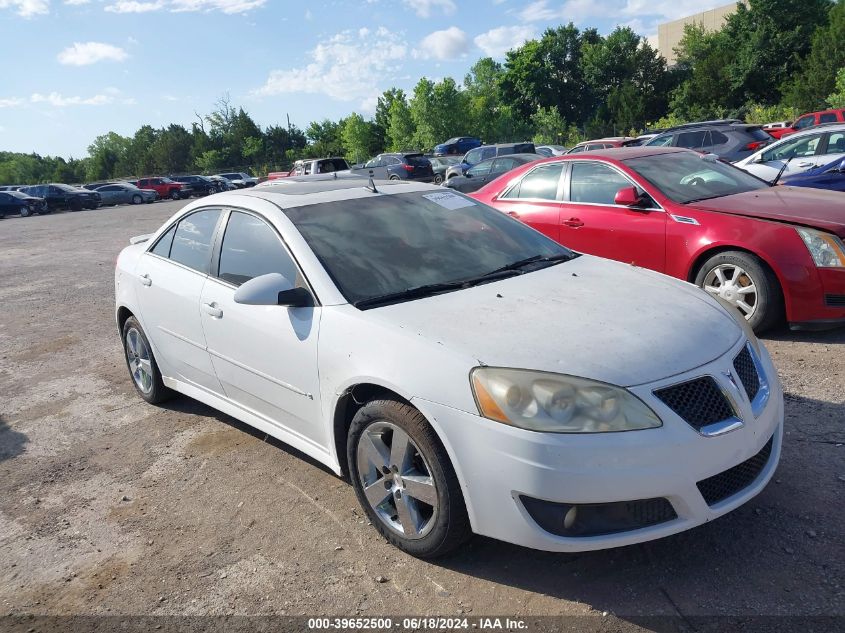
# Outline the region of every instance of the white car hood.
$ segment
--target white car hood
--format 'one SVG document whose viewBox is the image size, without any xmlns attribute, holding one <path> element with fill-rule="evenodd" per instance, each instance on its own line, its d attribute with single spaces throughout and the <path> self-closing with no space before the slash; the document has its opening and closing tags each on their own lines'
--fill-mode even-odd
<svg viewBox="0 0 845 633">
<path fill-rule="evenodd" d="M 369 315 L 486 365 L 533 369 L 584 377 L 621 386 L 644 384 L 676 375 L 717 359 L 733 346 L 742 334 L 740 326 L 700 289 L 658 273 L 595 257 L 582 256 L 577 259 L 527 274 L 464 290 L 371 310 Z"/>
</svg>

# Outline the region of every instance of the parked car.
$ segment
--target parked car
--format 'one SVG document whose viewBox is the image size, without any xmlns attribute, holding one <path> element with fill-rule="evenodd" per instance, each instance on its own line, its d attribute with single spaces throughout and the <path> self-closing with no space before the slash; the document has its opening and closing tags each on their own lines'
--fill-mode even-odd
<svg viewBox="0 0 845 633">
<path fill-rule="evenodd" d="M 445 179 L 445 175 L 448 168 L 461 162 L 461 157 L 457 156 L 443 156 L 437 157 L 429 156 L 428 158 L 431 163 L 434 174 L 433 184 L 441 184 Z"/>
<path fill-rule="evenodd" d="M 747 157 L 773 142 L 773 137 L 763 131 L 760 125 L 746 124 L 736 120 L 724 120 L 693 123 L 668 129 L 647 142 L 644 146 L 659 146 L 687 148 L 703 153 L 711 153 L 728 162 L 736 162 Z"/>
<path fill-rule="evenodd" d="M 207 177 L 199 175 L 187 175 L 183 176 L 174 176 L 170 178 L 174 181 L 182 183 L 190 187 L 193 195 L 200 196 L 209 195 L 218 192 L 218 186 L 214 181 Z"/>
<path fill-rule="evenodd" d="M 523 142 L 519 143 L 506 143 L 481 146 L 470 151 L 465 154 L 460 163 L 447 168 L 445 178 L 447 181 L 454 176 L 464 175 L 467 170 L 474 165 L 479 163 L 484 160 L 498 156 L 515 154 L 520 153 L 536 153 L 536 149 L 534 144 L 530 142 Z"/>
<path fill-rule="evenodd" d="M 831 162 L 821 166 L 810 169 L 802 173 L 797 173 L 788 177 L 780 179 L 778 184 L 796 187 L 807 187 L 834 191 L 845 192 L 845 158 L 839 157 Z"/>
<path fill-rule="evenodd" d="M 448 140 L 441 144 L 435 146 L 433 152 L 434 156 L 458 155 L 462 155 L 470 150 L 482 145 L 482 141 L 475 137 L 468 137 L 455 137 Z"/>
<path fill-rule="evenodd" d="M 561 155 L 565 154 L 570 148 L 558 145 L 542 145 L 535 148 L 536 153 L 546 157 Z"/>
<path fill-rule="evenodd" d="M 214 176 L 207 176 L 208 179 L 215 183 L 218 192 L 229 191 L 234 190 L 238 188 L 235 184 L 227 179 L 220 176 L 212 175 Z"/>
<path fill-rule="evenodd" d="M 808 113 L 798 118 L 792 125 L 779 128 L 773 128 L 770 134 L 776 138 L 782 138 L 818 125 L 833 123 L 845 123 L 845 109 L 830 109 L 828 110 Z"/>
<path fill-rule="evenodd" d="M 300 176 L 313 174 L 330 173 L 344 171 L 348 171 L 350 167 L 347 161 L 343 158 L 337 157 L 331 158 L 297 160 L 289 171 L 285 172 L 272 172 L 268 173 L 267 180 L 272 180 L 294 176 Z"/>
<path fill-rule="evenodd" d="M 142 189 L 150 189 L 155 191 L 160 198 L 165 199 L 177 200 L 190 198 L 193 193 L 192 187 L 184 183 L 176 182 L 169 178 L 165 177 L 152 177 L 150 178 L 142 178 L 135 182 L 131 183 Z"/>
<path fill-rule="evenodd" d="M 661 132 L 647 133 L 642 134 L 634 138 L 632 138 L 621 143 L 621 147 L 633 147 L 645 145 L 649 141 L 656 137 Z"/>
<path fill-rule="evenodd" d="M 102 204 L 109 205 L 132 204 L 151 203 L 158 199 L 158 195 L 156 191 L 151 189 L 141 189 L 136 186 L 129 183 L 112 183 L 101 186 L 95 190 L 101 197 Z"/>
<path fill-rule="evenodd" d="M 466 193 L 476 191 L 489 182 L 519 166 L 541 159 L 541 154 L 512 154 L 484 160 L 468 169 L 465 174 L 452 177 L 443 185 L 450 188 Z"/>
<path fill-rule="evenodd" d="M 621 147 L 626 143 L 635 140 L 630 137 L 609 137 L 607 138 L 597 139 L 580 142 L 574 147 L 568 150 L 565 154 L 572 154 L 603 149 L 607 149 Z"/>
<path fill-rule="evenodd" d="M 776 139 L 779 139 L 786 130 L 786 128 L 792 128 L 792 121 L 782 121 L 778 122 L 771 122 L 762 125 L 762 129 Z"/>
<path fill-rule="evenodd" d="M 17 191 L 8 191 L 0 191 L 0 218 L 5 218 L 6 215 L 18 213 L 23 217 L 27 217 L 36 213 L 41 214 L 45 214 L 50 212 L 48 205 L 44 199 L 33 196 Z"/>
<path fill-rule="evenodd" d="M 433 182 L 434 174 L 430 161 L 421 153 L 383 153 L 363 164 L 354 165 L 349 171 L 353 174 L 369 176 L 375 179 L 404 180 L 415 180 L 423 182 Z"/>
<path fill-rule="evenodd" d="M 79 185 L 83 188 L 92 191 L 94 191 L 101 187 L 112 183 L 114 181 L 103 181 L 101 182 L 96 182 Z"/>
<path fill-rule="evenodd" d="M 234 184 L 238 188 L 245 188 L 252 187 L 258 184 L 258 179 L 248 174 L 241 172 L 233 172 L 220 174 L 217 175 L 228 180 Z"/>
<path fill-rule="evenodd" d="M 132 384 L 143 401 L 157 404 L 177 390 L 292 446 L 339 475 L 346 474 L 370 523 L 392 544 L 418 557 L 438 556 L 460 547 L 472 532 L 536 549 L 559 551 L 591 550 L 648 541 L 707 523 L 747 502 L 767 486 L 781 453 L 784 413 L 782 388 L 768 352 L 738 315 L 690 284 L 629 265 L 574 253 L 522 224 L 459 193 L 415 182 L 372 192 L 365 179 L 315 176 L 288 184 L 220 195 L 214 205 L 193 201 L 152 235 L 136 237 L 119 255 L 115 271 L 116 319 Z M 754 525 L 744 520 L 744 535 L 753 540 Z"/>
<path fill-rule="evenodd" d="M 85 189 L 60 183 L 53 183 L 41 185 L 29 186 L 20 190 L 30 196 L 44 199 L 50 209 L 67 209 L 73 211 L 79 211 L 83 209 L 95 209 L 99 207 L 101 198 L 99 194 Z"/>
<path fill-rule="evenodd" d="M 790 176 L 827 163 L 834 160 L 845 158 L 845 124 L 834 124 L 814 127 L 776 142 L 735 163 L 736 166 L 764 180 L 771 182 L 781 173 L 781 178 Z"/>
<path fill-rule="evenodd" d="M 623 261 L 692 282 L 734 306 L 756 331 L 765 331 L 785 317 L 792 328 L 819 328 L 845 324 L 845 217 L 841 193 L 773 186 L 714 157 L 676 148 L 635 147 L 600 151 L 539 161 L 494 181 L 471 196 L 521 220 L 576 251 Z"/>
</svg>

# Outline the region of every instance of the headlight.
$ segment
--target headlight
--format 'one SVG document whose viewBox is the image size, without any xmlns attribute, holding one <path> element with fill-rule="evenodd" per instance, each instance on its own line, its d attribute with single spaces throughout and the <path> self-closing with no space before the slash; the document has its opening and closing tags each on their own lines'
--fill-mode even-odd
<svg viewBox="0 0 845 633">
<path fill-rule="evenodd" d="M 528 430 L 559 433 L 592 433 L 625 431 L 660 427 L 662 423 L 658 416 L 641 401 L 627 390 L 604 383 L 565 375 L 527 370 L 484 367 L 478 367 L 471 372 L 471 384 L 480 414 L 486 418 Z"/>
<path fill-rule="evenodd" d="M 840 238 L 832 234 L 813 229 L 805 228 L 795 228 L 810 252 L 814 262 L 817 267 L 845 267 L 845 246 Z"/>
</svg>

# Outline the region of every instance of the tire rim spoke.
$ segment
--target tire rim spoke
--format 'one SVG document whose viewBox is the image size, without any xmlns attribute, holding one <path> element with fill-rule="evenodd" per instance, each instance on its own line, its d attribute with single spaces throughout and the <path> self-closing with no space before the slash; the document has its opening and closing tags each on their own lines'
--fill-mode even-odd
<svg viewBox="0 0 845 633">
<path fill-rule="evenodd" d="M 359 482 L 364 498 L 379 520 L 391 530 L 409 539 L 419 539 L 428 534 L 435 524 L 438 511 L 437 486 L 427 461 L 417 445 L 402 428 L 392 422 L 378 421 L 368 426 L 360 436 L 356 449 Z"/>
<path fill-rule="evenodd" d="M 757 311 L 758 301 L 758 288 L 754 280 L 742 267 L 731 264 L 720 264 L 708 272 L 705 276 L 702 286 L 704 290 L 718 297 L 738 310 L 746 320 L 751 319 Z"/>
</svg>

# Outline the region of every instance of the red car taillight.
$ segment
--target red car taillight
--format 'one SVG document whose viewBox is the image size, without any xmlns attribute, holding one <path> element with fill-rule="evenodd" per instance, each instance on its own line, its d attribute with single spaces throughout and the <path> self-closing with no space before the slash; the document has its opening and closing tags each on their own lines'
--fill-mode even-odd
<svg viewBox="0 0 845 633">
<path fill-rule="evenodd" d="M 407 164 L 403 164 L 402 167 L 403 168 L 407 171 L 410 172 L 414 171 L 415 167 L 412 165 Z"/>
<path fill-rule="evenodd" d="M 766 145 L 766 141 L 754 141 L 747 144 L 745 149 L 749 151 L 755 151 L 760 148 Z"/>
</svg>

